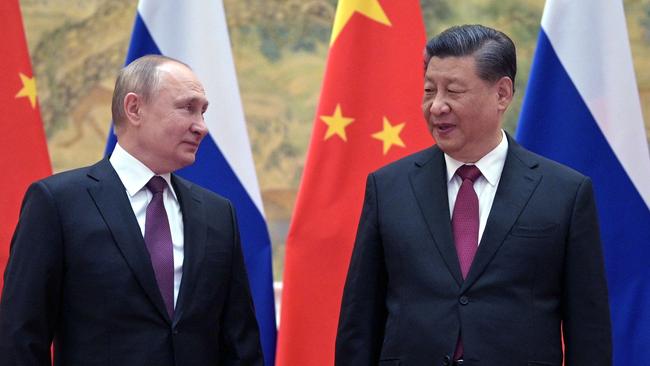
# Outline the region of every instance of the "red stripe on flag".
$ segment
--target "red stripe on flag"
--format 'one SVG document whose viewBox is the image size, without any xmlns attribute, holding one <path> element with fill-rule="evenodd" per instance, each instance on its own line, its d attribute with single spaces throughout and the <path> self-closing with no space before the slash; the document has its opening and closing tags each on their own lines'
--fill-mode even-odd
<svg viewBox="0 0 650 366">
<path fill-rule="evenodd" d="M 3 16 L 0 28 L 3 39 L 0 46 L 0 171 L 3 175 L 0 185 L 0 246 L 0 271 L 4 272 L 9 251 L 10 241 L 18 218 L 21 201 L 28 185 L 35 180 L 51 174 L 51 168 L 42 121 L 40 115 L 32 69 L 26 42 L 18 0 L 2 0 L 0 4 L 0 12 Z M 0 288 L 4 281 L 0 278 Z"/>
</svg>

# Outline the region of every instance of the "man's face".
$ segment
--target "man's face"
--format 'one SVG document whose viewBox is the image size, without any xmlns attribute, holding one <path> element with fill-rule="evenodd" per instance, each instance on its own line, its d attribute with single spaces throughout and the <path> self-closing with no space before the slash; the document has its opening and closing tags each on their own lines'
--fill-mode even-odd
<svg viewBox="0 0 650 366">
<path fill-rule="evenodd" d="M 171 172 L 191 164 L 195 161 L 195 155 L 201 141 L 207 133 L 207 129 L 203 116 L 208 106 L 208 102 L 202 85 L 191 70 L 182 65 L 169 62 L 157 67 L 160 75 L 158 87 L 154 92 L 150 101 L 142 104 L 140 128 L 138 130 L 138 143 L 144 156 L 142 160 L 157 174 Z"/>
<path fill-rule="evenodd" d="M 512 98 L 512 83 L 509 78 L 505 77 L 495 83 L 484 81 L 477 74 L 474 56 L 465 57 L 432 57 L 428 64 L 425 76 L 423 100 L 422 104 L 424 116 L 429 130 L 442 150 L 453 158 L 463 162 L 475 162 L 498 145 L 502 137 L 500 123 L 501 117 Z"/>
</svg>

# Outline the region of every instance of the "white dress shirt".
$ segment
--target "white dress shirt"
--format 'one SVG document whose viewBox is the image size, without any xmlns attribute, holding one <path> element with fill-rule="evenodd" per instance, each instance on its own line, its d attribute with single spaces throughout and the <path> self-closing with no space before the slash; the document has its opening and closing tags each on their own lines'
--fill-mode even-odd
<svg viewBox="0 0 650 366">
<path fill-rule="evenodd" d="M 479 203 L 479 236 L 478 241 L 480 243 L 486 224 L 495 196 L 506 159 L 508 147 L 508 142 L 504 132 L 502 131 L 502 140 L 495 148 L 473 164 L 468 163 L 467 165 L 476 165 L 480 170 L 482 175 L 474 182 L 474 189 L 478 197 Z M 458 168 L 466 163 L 460 162 L 445 154 L 445 158 L 447 171 L 447 180 L 449 207 L 450 213 L 453 213 L 454 206 L 458 192 L 462 183 L 462 179 L 455 174 Z"/>
<path fill-rule="evenodd" d="M 118 175 L 124 186 L 132 208 L 141 230 L 143 237 L 145 230 L 146 208 L 154 195 L 145 187 L 149 180 L 156 174 L 121 147 L 118 142 L 109 160 Z M 173 246 L 174 276 L 174 307 L 177 299 L 181 281 L 184 256 L 184 232 L 181 208 L 170 180 L 171 174 L 159 175 L 167 182 L 168 188 L 164 190 L 163 200 L 170 227 Z"/>
</svg>

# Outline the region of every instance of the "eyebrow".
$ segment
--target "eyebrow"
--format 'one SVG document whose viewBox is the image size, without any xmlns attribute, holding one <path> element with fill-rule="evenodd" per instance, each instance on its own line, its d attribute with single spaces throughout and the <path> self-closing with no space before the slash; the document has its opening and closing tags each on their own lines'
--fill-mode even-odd
<svg viewBox="0 0 650 366">
<path fill-rule="evenodd" d="M 449 85 L 450 83 L 467 84 L 463 80 L 457 77 L 444 77 L 444 79 Z M 429 76 L 425 75 L 425 81 L 433 81 L 433 78 Z"/>
<path fill-rule="evenodd" d="M 176 100 L 181 104 L 184 104 L 188 102 L 192 103 L 201 102 L 199 103 L 209 104 L 209 101 L 206 99 L 208 98 L 193 96 L 188 96 L 186 97 L 182 97 Z"/>
</svg>

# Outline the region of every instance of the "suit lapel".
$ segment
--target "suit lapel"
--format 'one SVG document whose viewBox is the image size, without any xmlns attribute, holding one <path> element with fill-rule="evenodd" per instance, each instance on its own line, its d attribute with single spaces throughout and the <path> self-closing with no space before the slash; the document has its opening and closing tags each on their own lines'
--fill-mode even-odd
<svg viewBox="0 0 650 366">
<path fill-rule="evenodd" d="M 89 178 L 98 182 L 88 190 L 106 224 L 111 232 L 118 247 L 142 288 L 158 310 L 169 322 L 170 320 L 157 284 L 149 255 L 138 223 L 133 212 L 124 187 L 117 174 L 108 160 L 104 159 L 91 168 L 88 174 Z"/>
<path fill-rule="evenodd" d="M 184 251 L 183 274 L 175 311 L 174 325 L 181 318 L 188 305 L 191 300 L 193 291 L 196 284 L 199 271 L 205 255 L 205 243 L 207 239 L 207 225 L 205 221 L 206 216 L 202 202 L 196 191 L 192 189 L 192 185 L 188 182 L 172 174 L 172 183 L 179 199 L 183 216 L 184 234 Z"/>
<path fill-rule="evenodd" d="M 412 187 L 422 214 L 439 252 L 453 277 L 459 285 L 463 282 L 452 233 L 448 199 L 446 167 L 442 151 L 438 147 L 434 147 L 429 150 L 431 153 L 416 163 L 409 175 Z"/>
<path fill-rule="evenodd" d="M 529 200 L 540 181 L 541 175 L 533 168 L 538 165 L 533 155 L 523 149 L 508 136 L 509 148 L 501 178 L 480 244 L 470 270 L 461 290 L 463 291 L 471 286 L 480 276 L 503 243 L 507 235 Z"/>
</svg>

